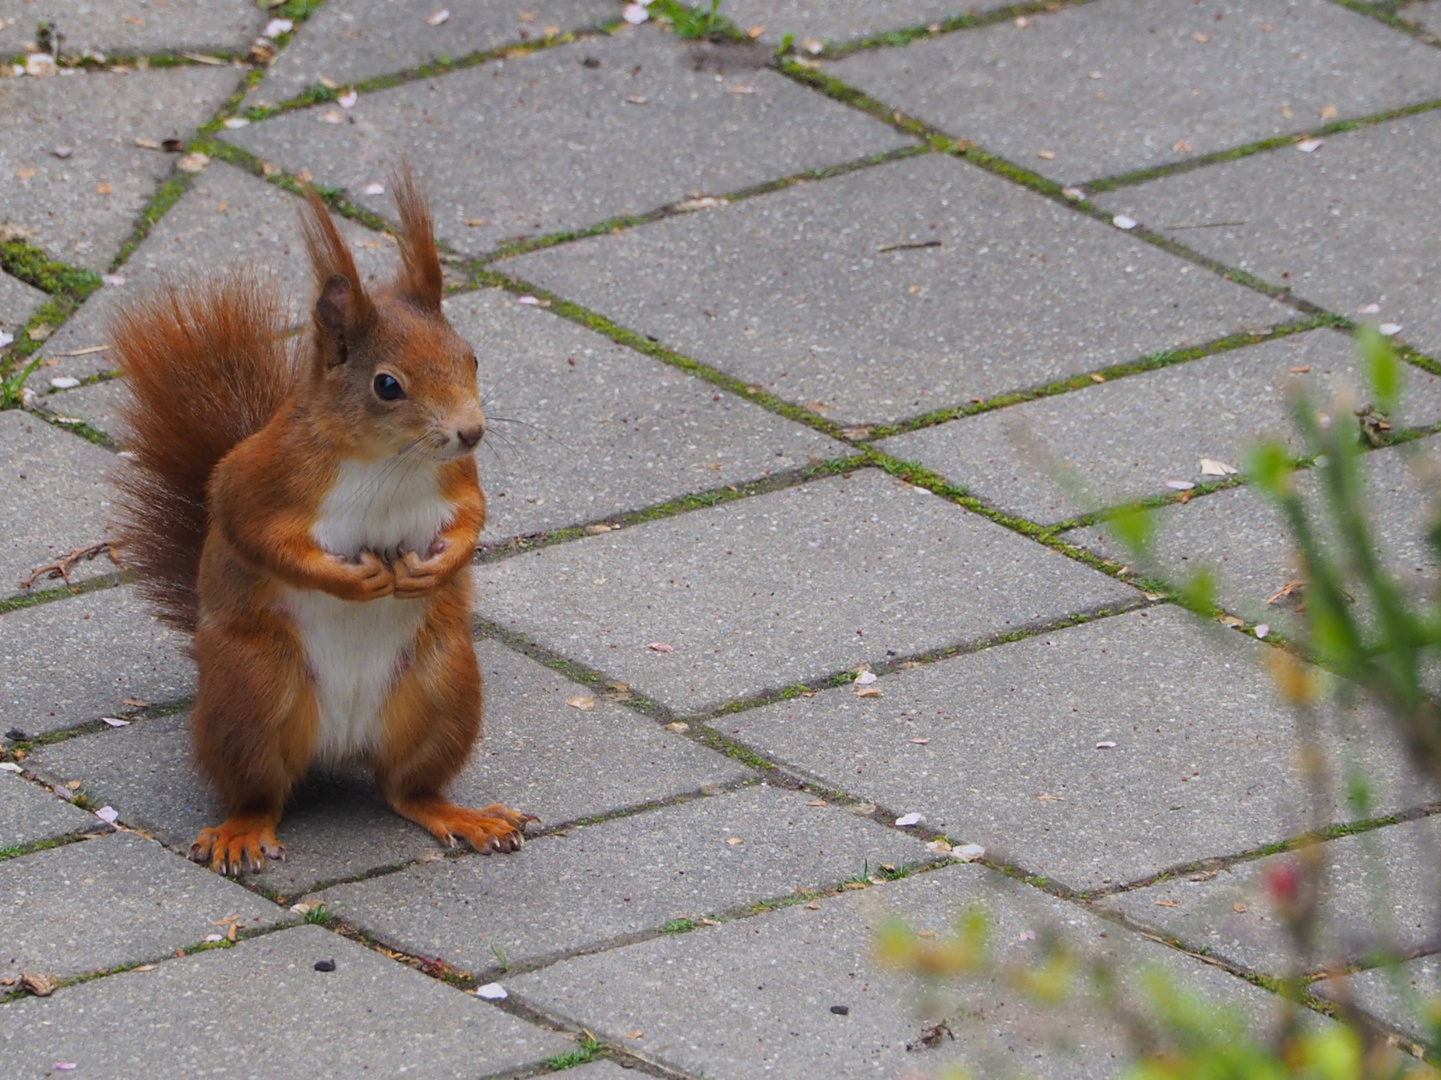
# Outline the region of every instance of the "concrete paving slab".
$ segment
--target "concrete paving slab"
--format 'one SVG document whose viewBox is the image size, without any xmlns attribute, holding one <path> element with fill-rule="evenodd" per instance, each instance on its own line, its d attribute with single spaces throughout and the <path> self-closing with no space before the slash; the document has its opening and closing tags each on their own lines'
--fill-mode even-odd
<svg viewBox="0 0 1441 1080">
<path fill-rule="evenodd" d="M 624 1068 L 608 1060 L 599 1060 L 567 1070 L 566 1080 L 623 1080 L 627 1077 L 633 1075 Z"/>
<path fill-rule="evenodd" d="M 901 161 L 497 263 L 497 270 L 536 283 L 695 358 L 844 424 L 889 422 L 1117 364 L 1147 353 L 1189 345 L 1295 318 L 1286 308 L 952 157 L 929 155 Z M 939 243 L 919 250 L 896 245 Z"/>
<path fill-rule="evenodd" d="M 8 773 L 0 774 L 0 850 L 90 831 L 98 831 L 109 828 L 93 815 L 24 780 L 19 775 Z"/>
<path fill-rule="evenodd" d="M 129 395 L 124 378 L 113 378 L 65 390 L 53 390 L 38 397 L 33 406 L 57 417 L 78 419 L 109 436 L 118 444 L 123 444 L 125 432 L 121 415 L 121 409 Z"/>
<path fill-rule="evenodd" d="M 879 442 L 878 448 L 891 455 L 920 462 L 1007 513 L 1048 525 L 1105 507 L 1168 493 L 1167 481 L 1215 482 L 1201 473 L 1201 458 L 1211 458 L 1241 469 L 1249 448 L 1264 438 L 1280 437 L 1294 455 L 1305 455 L 1299 439 L 1290 431 L 1288 389 L 1296 383 L 1324 402 L 1343 392 L 1363 401 L 1364 372 L 1359 371 L 1353 340 L 1340 332 L 1320 330 L 1228 352 L 917 431 Z M 1396 427 L 1431 425 L 1441 418 L 1441 378 L 1409 368 L 1404 414 L 1391 418 Z"/>
<path fill-rule="evenodd" d="M 439 9 L 429 0 L 347 0 L 319 9 L 307 20 L 296 39 L 282 51 L 253 95 L 257 103 L 274 104 L 293 97 L 327 77 L 342 86 L 412 69 L 447 56 L 451 60 L 513 44 L 546 39 L 548 27 L 555 33 L 586 29 L 618 20 L 621 5 L 603 0 L 461 0 L 446 7 L 450 17 L 435 26 L 429 20 Z"/>
<path fill-rule="evenodd" d="M 1411 0 L 1397 9 L 1395 13 L 1400 20 L 1420 31 L 1424 40 L 1434 43 L 1437 39 L 1436 34 L 1441 27 L 1441 9 L 1437 8 L 1433 0 Z"/>
<path fill-rule="evenodd" d="M 1332 840 L 1324 845 L 1325 873 L 1316 952 L 1306 957 L 1297 957 L 1284 925 L 1266 895 L 1264 876 L 1281 864 L 1294 863 L 1295 855 L 1283 854 L 1172 878 L 1149 887 L 1106 898 L 1100 903 L 1170 938 L 1256 971 L 1281 976 L 1300 970 L 1313 972 L 1348 963 L 1362 963 L 1384 955 L 1404 955 L 1438 947 L 1437 929 L 1441 906 L 1433 885 L 1441 868 L 1441 822 L 1431 817 Z"/>
<path fill-rule="evenodd" d="M 655 931 L 670 920 L 720 914 L 748 903 L 784 897 L 796 890 L 832 886 L 887 864 L 923 863 L 937 858 L 911 837 L 840 810 L 807 806 L 808 794 L 759 785 L 536 839 L 512 860 L 474 857 L 438 862 L 324 891 L 315 897 L 368 934 L 410 954 L 439 955 L 458 968 L 477 972 L 510 964 L 527 964 Z"/>
<path fill-rule="evenodd" d="M 224 921 L 235 915 L 239 931 L 298 921 L 296 915 L 136 835 L 115 833 L 0 862 L 0 972 L 13 978 L 23 971 L 39 971 L 62 978 L 163 957 L 177 949 L 198 945 L 207 935 L 228 933 Z"/>
<path fill-rule="evenodd" d="M 0 329 L 14 337 L 18 337 L 23 326 L 33 310 L 48 299 L 47 294 L 0 270 Z"/>
<path fill-rule="evenodd" d="M 1162 0 L 1116 0 L 1030 16 L 1024 28 L 1010 21 L 892 49 L 865 51 L 826 70 L 889 105 L 1052 179 L 1075 182 L 1163 165 L 1259 140 L 1318 127 L 1334 116 L 1358 118 L 1441 96 L 1441 55 L 1365 16 L 1324 0 L 1253 0 L 1189 7 Z"/>
<path fill-rule="evenodd" d="M 1441 272 L 1441 258 L 1425 230 L 1414 227 L 1433 211 L 1422 190 L 1441 165 L 1441 113 L 1434 112 L 1329 136 L 1320 150 L 1308 154 L 1285 148 L 1097 196 L 1096 201 L 1227 264 L 1245 270 L 1331 310 L 1366 321 L 1399 324 L 1401 337 L 1424 352 L 1441 353 L 1441 305 L 1431 284 Z M 1376 314 L 1358 314 L 1373 303 L 1379 306 Z"/>
<path fill-rule="evenodd" d="M 1305 623 L 1296 608 L 1304 593 L 1267 601 L 1286 585 L 1302 578 L 1301 568 L 1282 516 L 1256 491 L 1243 486 L 1154 511 L 1153 565 L 1145 571 L 1182 585 L 1203 568 L 1213 573 L 1218 601 L 1226 610 L 1293 635 L 1303 632 Z M 1437 492 L 1433 474 L 1437 451 L 1428 439 L 1417 443 L 1373 452 L 1363 458 L 1363 472 L 1372 510 L 1368 523 L 1384 561 L 1411 595 L 1425 595 L 1436 573 L 1436 557 L 1427 539 Z M 1132 565 L 1135 557 L 1114 539 L 1105 523 L 1065 533 L 1064 538 L 1108 558 Z M 1302 473 L 1294 484 L 1313 509 L 1317 504 L 1316 477 Z M 1358 588 L 1352 593 L 1365 603 L 1365 593 Z"/>
<path fill-rule="evenodd" d="M 131 587 L 118 587 L 13 611 L 0 616 L 0 734 L 17 729 L 31 737 L 74 726 L 104 716 L 118 717 L 131 710 L 123 704 L 125 697 L 156 703 L 173 702 L 194 692 L 193 664 L 188 655 L 188 640 L 157 622 Z"/>
<path fill-rule="evenodd" d="M 993 854 L 1078 891 L 1138 880 L 1178 865 L 1252 849 L 1305 832 L 1313 823 L 1304 815 L 1309 788 L 1295 760 L 1301 742 L 1295 720 L 1261 665 L 1262 644 L 1199 624 L 1178 608 L 1160 607 L 1104 619 L 879 678 L 883 697 L 862 699 L 845 687 L 727 717 L 726 724 L 742 742 L 802 772 L 900 813 L 918 812 L 955 842 L 980 842 Z M 1386 814 L 1429 800 L 1381 718 L 1370 711 L 1328 733 L 1327 746 L 1339 760 L 1354 760 L 1366 769 Z M 1328 822 L 1351 820 L 1340 790 L 1324 802 Z"/>
<path fill-rule="evenodd" d="M 770 57 L 766 50 L 739 49 L 734 72 L 698 71 L 687 50 L 654 28 L 644 27 L 615 34 L 364 95 L 342 124 L 321 123 L 322 109 L 297 110 L 225 135 L 225 139 L 294 171 L 309 169 L 319 183 L 343 187 L 360 206 L 387 213 L 388 197 L 363 195 L 366 184 L 383 178 L 386 164 L 405 158 L 424 176 L 434 201 L 437 235 L 458 251 L 477 255 L 507 238 L 578 228 L 621 215 L 642 213 L 703 193 L 731 192 L 777 177 L 850 161 L 915 142 L 762 66 Z M 748 86 L 753 93 L 731 93 L 731 86 Z M 657 124 L 664 124 L 665 138 L 656 138 Z"/>
<path fill-rule="evenodd" d="M 963 1060 L 980 1076 L 1114 1077 L 1129 1058 L 1116 1022 L 1074 1001 L 1061 1010 L 1038 1009 L 1001 977 L 947 982 L 943 1005 L 926 1008 L 920 982 L 876 967 L 871 929 L 887 913 L 899 914 L 922 932 L 950 933 L 963 908 L 979 905 L 991 916 L 993 952 L 1001 963 L 1038 955 L 1036 941 L 1053 928 L 1084 953 L 1106 958 L 1128 973 L 1155 965 L 1181 990 L 1250 1014 L 1259 1027 L 1275 999 L 1255 987 L 980 866 L 956 866 L 821 902 L 819 910 L 798 906 L 581 958 L 502 981 L 513 994 L 671 1066 L 722 1080 L 780 1075 L 802 1080 L 839 1080 L 936 1073 L 943 1065 Z M 954 1037 L 927 1048 L 920 1040 L 942 1019 Z"/>
<path fill-rule="evenodd" d="M 80 437 L 64 431 L 17 409 L 0 413 L 0 456 L 5 462 L 6 483 L 0 487 L 0 515 L 7 524 L 0 550 L 0 597 L 20 593 L 19 583 L 38 567 L 51 563 L 70 552 L 105 540 L 109 532 L 112 492 L 108 477 L 117 464 L 113 454 Z M 102 555 L 98 560 L 78 564 L 70 578 L 76 582 L 117 571 L 117 567 Z M 56 582 L 38 581 L 35 588 L 52 588 Z"/>
<path fill-rule="evenodd" d="M 195 281 L 219 276 L 226 271 L 242 267 L 267 276 L 289 302 L 292 325 L 308 325 L 312 288 L 309 266 L 298 226 L 299 199 L 272 184 L 226 164 L 213 161 L 178 203 L 161 219 L 121 269 L 124 285 L 101 288 L 49 339 L 41 353 L 57 363 L 44 369 L 50 376 L 67 375 L 79 378 L 117 366 L 110 351 L 87 351 L 108 343 L 108 325 L 115 312 L 165 281 Z M 359 272 L 366 283 L 389 280 L 399 262 L 394 241 L 339 217 L 336 224 L 351 246 Z"/>
<path fill-rule="evenodd" d="M 741 763 L 712 752 L 492 641 L 478 644 L 486 695 L 486 735 L 451 793 L 459 802 L 480 807 L 499 800 L 536 815 L 548 826 L 586 819 L 678 795 L 737 783 L 752 775 Z M 186 716 L 139 721 L 127 728 L 44 747 L 28 759 L 47 776 L 62 780 L 80 780 L 95 797 L 115 807 L 123 824 L 143 828 L 177 850 L 186 852 L 201 828 L 217 822 L 224 812 L 191 764 Z M 270 863 L 258 878 L 267 888 L 292 896 L 323 881 L 338 880 L 442 851 L 428 833 L 394 815 L 378 801 L 370 776 L 357 768 L 329 778 L 314 778 L 292 801 L 278 833 L 288 852 L 285 863 Z M 594 710 L 585 713 L 565 704 L 570 697 L 595 696 Z"/>
<path fill-rule="evenodd" d="M 489 290 L 453 297 L 446 302 L 447 315 L 480 357 L 482 393 L 493 424 L 479 458 L 488 514 L 484 541 L 569 526 L 663 502 L 688 493 L 736 484 L 852 452 L 850 448 L 538 308 L 517 304 L 513 296 Z"/>
<path fill-rule="evenodd" d="M 29 229 L 50 259 L 104 271 L 176 160 L 174 155 L 135 146 L 134 139 L 191 138 L 199 124 L 209 119 L 237 86 L 242 74 L 227 67 L 198 66 L 126 72 L 80 72 L 70 77 L 12 78 L 0 81 L 0 175 L 8 179 L 0 194 L 0 220 Z M 53 155 L 58 147 L 73 151 L 64 160 Z"/>
<path fill-rule="evenodd" d="M 1429 1003 L 1441 996 L 1441 957 L 1432 956 L 1314 983 L 1308 988 L 1320 998 L 1338 999 L 1344 995 L 1360 1008 L 1386 1025 L 1423 1044 L 1434 1037 L 1434 1027 L 1424 1019 Z"/>
<path fill-rule="evenodd" d="M 33 48 L 39 23 L 48 22 L 64 37 L 63 52 L 77 56 L 93 50 L 114 56 L 146 55 L 159 52 L 198 51 L 208 47 L 243 53 L 265 24 L 266 16 L 254 0 L 23 0 L 0 0 L 0 54 L 8 57 Z"/>
<path fill-rule="evenodd" d="M 1006 5 L 1005 0 L 984 0 L 971 4 L 948 0 L 731 0 L 722 10 L 740 29 L 765 28 L 758 38 L 763 42 L 779 44 L 787 34 L 792 35 L 797 52 L 806 55 L 805 42 L 838 43 L 860 40 L 900 30 L 929 25 L 953 16 L 989 10 Z"/>
<path fill-rule="evenodd" d="M 1137 595 L 1127 587 L 946 501 L 872 470 L 864 470 L 482 565 L 476 570 L 478 611 L 487 619 L 629 684 L 642 695 L 687 714 L 895 655 L 906 656 L 1088 610 L 1131 604 Z"/>
<path fill-rule="evenodd" d="M 32 1078 L 48 1075 L 57 1059 L 77 1064 L 77 1074 L 128 1080 L 185 1080 L 223 1060 L 229 1069 L 250 1076 L 298 1075 L 344 1080 L 364 1074 L 451 1080 L 521 1071 L 573 1044 L 319 927 L 298 927 L 162 963 L 149 972 L 129 972 L 67 988 L 46 999 L 31 998 L 8 1005 L 0 1016 L 0 1066 L 8 1076 Z M 319 959 L 334 959 L 334 971 L 312 970 Z"/>
</svg>

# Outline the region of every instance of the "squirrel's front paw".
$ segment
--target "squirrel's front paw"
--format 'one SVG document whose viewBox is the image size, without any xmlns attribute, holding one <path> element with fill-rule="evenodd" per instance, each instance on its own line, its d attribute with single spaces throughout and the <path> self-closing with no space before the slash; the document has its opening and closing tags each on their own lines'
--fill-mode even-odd
<svg viewBox="0 0 1441 1080">
<path fill-rule="evenodd" d="M 443 543 L 432 546 L 432 557 L 422 559 L 415 551 L 407 551 L 393 563 L 395 595 L 400 598 L 414 598 L 426 595 L 436 590 L 445 583 L 447 565 L 441 554 L 444 550 Z"/>
<path fill-rule="evenodd" d="M 369 601 L 390 595 L 395 591 L 396 576 L 390 565 L 374 552 L 362 551 L 358 556 L 353 567 L 352 582 L 358 595 L 354 599 Z"/>
</svg>

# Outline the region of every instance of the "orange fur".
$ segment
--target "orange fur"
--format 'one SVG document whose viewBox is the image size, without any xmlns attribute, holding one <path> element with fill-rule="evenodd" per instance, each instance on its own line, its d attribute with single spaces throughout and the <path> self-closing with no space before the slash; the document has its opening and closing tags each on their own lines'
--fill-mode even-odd
<svg viewBox="0 0 1441 1080">
<path fill-rule="evenodd" d="M 204 287 L 168 289 L 122 313 L 113 328 L 116 347 L 136 400 L 129 417 L 137 459 L 121 480 L 128 514 L 122 540 L 166 618 L 192 631 L 200 679 L 191 726 L 196 759 L 224 800 L 229 819 L 197 837 L 191 856 L 224 873 L 255 869 L 284 852 L 274 836 L 287 796 L 326 744 L 368 760 L 387 803 L 449 844 L 458 836 L 484 852 L 518 849 L 527 816 L 499 805 L 475 812 L 450 804 L 443 795 L 481 734 L 481 683 L 470 636 L 470 563 L 486 513 L 472 451 L 484 432 L 472 353 L 440 313 L 442 279 L 427 206 L 407 169 L 392 177 L 402 224 L 402 269 L 393 285 L 368 294 L 343 239 L 317 195 L 309 191 L 302 223 L 317 290 L 312 331 L 291 362 L 281 344 L 281 303 L 244 274 Z M 389 666 L 360 669 L 384 695 L 368 717 L 349 667 L 373 653 Z M 404 487 L 377 501 L 372 487 L 398 475 Z M 360 652 L 336 656 L 337 643 L 354 639 Z M 389 508 L 399 499 L 410 517 Z"/>
</svg>

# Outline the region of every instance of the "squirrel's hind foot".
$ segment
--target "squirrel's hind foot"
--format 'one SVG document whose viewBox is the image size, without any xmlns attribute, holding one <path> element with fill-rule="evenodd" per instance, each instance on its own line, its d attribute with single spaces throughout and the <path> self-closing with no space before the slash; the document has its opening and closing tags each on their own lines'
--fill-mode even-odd
<svg viewBox="0 0 1441 1080">
<path fill-rule="evenodd" d="M 391 805 L 396 812 L 424 827 L 448 846 L 453 846 L 456 837 L 466 840 L 479 854 L 488 855 L 494 852 L 515 852 L 523 846 L 525 824 L 539 819 L 497 803 L 479 810 L 461 807 L 435 796 L 394 801 Z"/>
<path fill-rule="evenodd" d="M 274 828 L 279 819 L 266 815 L 243 815 L 229 818 L 219 826 L 202 829 L 188 856 L 197 863 L 208 863 L 211 869 L 223 875 L 237 875 L 243 872 L 258 872 L 264 870 L 266 856 L 283 862 L 285 855 L 284 847 L 275 839 Z"/>
</svg>

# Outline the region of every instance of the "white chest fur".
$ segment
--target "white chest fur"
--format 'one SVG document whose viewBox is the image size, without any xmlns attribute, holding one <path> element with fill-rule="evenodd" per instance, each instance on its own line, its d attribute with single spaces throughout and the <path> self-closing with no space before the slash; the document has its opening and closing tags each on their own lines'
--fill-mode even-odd
<svg viewBox="0 0 1441 1080">
<path fill-rule="evenodd" d="M 387 597 L 367 602 L 346 601 L 316 590 L 288 590 L 287 605 L 301 635 L 315 684 L 320 723 L 315 755 L 321 760 L 336 761 L 363 755 L 379 747 L 384 706 L 428 610 L 429 600 Z M 426 554 L 435 537 L 452 519 L 455 508 L 441 495 L 436 468 L 428 461 L 399 463 L 392 458 L 375 463 L 343 462 L 313 529 L 313 538 L 326 550 L 353 558 L 364 549 L 392 558 L 405 549 Z"/>
</svg>

